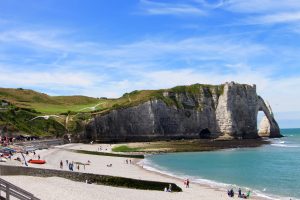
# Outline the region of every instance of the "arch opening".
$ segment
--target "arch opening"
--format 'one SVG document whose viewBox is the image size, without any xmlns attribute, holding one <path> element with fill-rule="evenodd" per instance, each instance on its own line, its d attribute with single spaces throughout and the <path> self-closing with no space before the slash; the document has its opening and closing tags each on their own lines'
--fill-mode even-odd
<svg viewBox="0 0 300 200">
<path fill-rule="evenodd" d="M 199 137 L 202 139 L 210 139 L 211 137 L 211 133 L 209 129 L 207 128 L 203 129 L 202 129 L 199 134 Z"/>
<path fill-rule="evenodd" d="M 257 116 L 257 121 L 258 135 L 261 137 L 269 137 L 270 135 L 270 122 L 268 118 L 263 110 L 259 110 Z"/>
</svg>

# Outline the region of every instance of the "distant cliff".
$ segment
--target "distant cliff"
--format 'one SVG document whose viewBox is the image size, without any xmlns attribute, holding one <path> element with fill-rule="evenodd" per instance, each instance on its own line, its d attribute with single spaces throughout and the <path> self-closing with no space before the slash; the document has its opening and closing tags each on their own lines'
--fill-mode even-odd
<svg viewBox="0 0 300 200">
<path fill-rule="evenodd" d="M 84 138 L 100 141 L 145 141 L 161 139 L 202 138 L 216 138 L 220 137 L 229 138 L 256 138 L 260 135 L 272 137 L 280 137 L 280 131 L 277 123 L 270 108 L 256 92 L 256 85 L 253 86 L 231 82 L 216 86 L 196 84 L 189 86 L 179 86 L 171 89 L 151 91 L 136 91 L 130 94 L 125 94 L 124 96 L 129 99 L 127 104 L 122 105 L 116 104 L 109 111 L 97 113 L 90 119 L 85 128 Z M 268 128 L 261 129 L 259 135 L 257 129 L 257 115 L 259 111 L 263 111 L 267 117 L 263 125 Z M 140 101 L 135 101 L 130 99 L 138 96 Z"/>
</svg>

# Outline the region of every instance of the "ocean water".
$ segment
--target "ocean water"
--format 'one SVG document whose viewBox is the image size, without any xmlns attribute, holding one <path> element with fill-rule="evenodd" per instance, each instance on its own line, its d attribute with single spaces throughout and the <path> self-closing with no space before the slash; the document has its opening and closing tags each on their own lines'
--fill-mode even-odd
<svg viewBox="0 0 300 200">
<path fill-rule="evenodd" d="M 177 153 L 173 153 L 148 156 L 144 162 L 144 167 L 171 175 L 183 178 L 190 178 L 193 182 L 208 183 L 225 189 L 232 187 L 242 187 L 244 190 L 249 189 L 257 194 L 275 199 L 300 199 L 300 129 L 282 129 L 281 132 L 286 137 L 278 139 L 271 139 L 272 144 L 256 148 L 247 148 L 231 149 L 209 152 Z"/>
</svg>

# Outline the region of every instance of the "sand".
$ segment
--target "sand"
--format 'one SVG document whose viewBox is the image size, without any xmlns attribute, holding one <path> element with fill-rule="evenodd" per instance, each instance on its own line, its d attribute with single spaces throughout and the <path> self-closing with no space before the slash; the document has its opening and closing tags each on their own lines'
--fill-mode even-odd
<svg viewBox="0 0 300 200">
<path fill-rule="evenodd" d="M 53 169 L 60 169 L 59 164 L 62 159 L 64 164 L 63 170 L 68 170 L 66 164 L 66 160 L 70 161 L 86 163 L 90 160 L 90 165 L 86 165 L 85 169 L 81 165 L 79 171 L 82 172 L 127 177 L 131 178 L 169 182 L 175 183 L 183 189 L 183 192 L 173 193 L 158 191 L 140 190 L 114 187 L 82 183 L 56 177 L 44 178 L 40 177 L 20 176 L 2 176 L 2 178 L 32 193 L 37 197 L 44 200 L 57 199 L 77 199 L 94 200 L 98 199 L 105 200 L 153 200 L 193 200 L 197 199 L 206 200 L 214 200 L 237 199 L 237 197 L 233 198 L 228 197 L 226 191 L 221 188 L 213 188 L 209 186 L 191 183 L 189 188 L 185 188 L 182 180 L 152 172 L 146 170 L 136 164 L 126 164 L 126 158 L 81 154 L 68 151 L 67 149 L 79 149 L 93 151 L 98 151 L 100 146 L 99 144 L 88 145 L 84 144 L 70 144 L 35 152 L 48 162 L 44 165 L 39 165 L 29 164 L 29 166 Z M 111 146 L 101 144 L 102 151 L 111 151 Z M 9 161 L 4 164 L 12 165 L 22 165 L 17 161 Z M 139 159 L 131 159 L 133 163 L 139 162 Z M 34 157 L 31 153 L 26 159 Z M 262 199 L 257 197 L 251 197 L 251 199 Z M 107 167 L 108 164 L 112 164 L 112 167 Z M 78 171 L 77 168 L 73 171 Z"/>
</svg>

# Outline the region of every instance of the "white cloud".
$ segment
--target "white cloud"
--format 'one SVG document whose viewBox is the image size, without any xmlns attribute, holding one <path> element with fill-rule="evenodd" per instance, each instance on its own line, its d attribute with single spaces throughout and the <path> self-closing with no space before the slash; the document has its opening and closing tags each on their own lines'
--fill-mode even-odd
<svg viewBox="0 0 300 200">
<path fill-rule="evenodd" d="M 149 0 L 141 0 L 140 2 L 144 13 L 146 14 L 153 15 L 175 15 L 180 16 L 185 15 L 201 15 L 199 16 L 205 15 L 205 12 L 197 6 L 188 4 L 170 3 L 166 3 L 156 2 Z"/>
<path fill-rule="evenodd" d="M 53 88 L 66 87 L 64 88 L 71 87 L 88 87 L 92 86 L 97 82 L 103 81 L 104 77 L 98 76 L 80 71 L 71 71 L 61 70 L 63 71 L 49 69 L 45 70 L 39 70 L 33 71 L 29 69 L 24 68 L 23 70 L 14 70 L 14 67 L 7 67 L 6 65 L 6 69 L 0 68 L 0 75 L 1 73 L 0 81 L 0 85 L 3 87 L 13 86 L 14 87 L 36 87 Z"/>
<path fill-rule="evenodd" d="M 249 0 L 251 1 L 245 0 L 223 0 L 223 2 L 222 6 L 226 9 L 234 12 L 245 13 L 254 13 L 263 14 L 272 12 L 273 13 L 277 12 L 290 11 L 295 11 L 300 9 L 300 1 L 296 0 Z"/>
<path fill-rule="evenodd" d="M 256 24 L 265 24 L 282 23 L 299 22 L 300 22 L 300 11 L 296 12 L 280 13 L 279 13 L 267 15 L 260 16 L 256 17 L 253 19 L 250 18 L 249 21 L 249 23 L 253 22 Z"/>
</svg>

